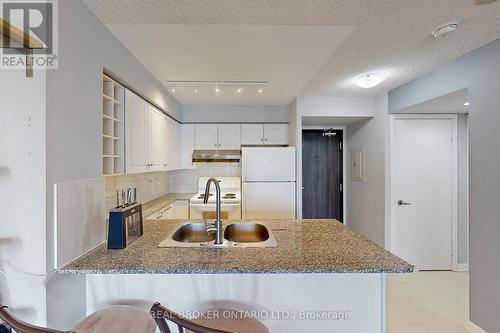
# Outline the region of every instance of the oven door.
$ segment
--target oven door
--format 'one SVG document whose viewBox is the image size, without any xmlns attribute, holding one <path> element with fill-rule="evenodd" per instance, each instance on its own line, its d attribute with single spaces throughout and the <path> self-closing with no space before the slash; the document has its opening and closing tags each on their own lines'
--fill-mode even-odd
<svg viewBox="0 0 500 333">
<path fill-rule="evenodd" d="M 190 203 L 190 219 L 194 219 L 198 220 L 203 219 L 215 219 L 216 213 L 216 204 L 196 204 Z M 221 204 L 221 219 L 241 219 L 241 204 Z"/>
</svg>

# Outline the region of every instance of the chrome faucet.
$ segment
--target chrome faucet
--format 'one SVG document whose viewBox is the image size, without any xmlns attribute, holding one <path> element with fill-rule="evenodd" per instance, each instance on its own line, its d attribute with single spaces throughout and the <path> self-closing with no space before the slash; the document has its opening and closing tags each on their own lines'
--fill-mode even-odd
<svg viewBox="0 0 500 333">
<path fill-rule="evenodd" d="M 216 193 L 216 211 L 215 230 L 216 234 L 215 245 L 223 245 L 223 239 L 221 215 L 221 195 L 219 182 L 215 178 L 211 177 L 213 178 L 208 179 L 206 186 L 204 198 L 204 204 L 207 204 L 209 199 L 210 189 L 211 183 L 215 183 Z"/>
</svg>

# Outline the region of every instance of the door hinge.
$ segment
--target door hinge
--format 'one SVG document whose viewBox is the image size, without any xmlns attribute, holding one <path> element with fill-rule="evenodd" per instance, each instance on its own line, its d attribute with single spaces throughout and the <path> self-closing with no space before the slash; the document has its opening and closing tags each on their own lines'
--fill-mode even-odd
<svg viewBox="0 0 500 333">
<path fill-rule="evenodd" d="M 341 193 L 343 190 L 343 184 L 341 183 L 339 187 Z"/>
<path fill-rule="evenodd" d="M 344 150 L 343 149 L 343 143 L 341 140 L 340 145 L 340 151 Z"/>
</svg>

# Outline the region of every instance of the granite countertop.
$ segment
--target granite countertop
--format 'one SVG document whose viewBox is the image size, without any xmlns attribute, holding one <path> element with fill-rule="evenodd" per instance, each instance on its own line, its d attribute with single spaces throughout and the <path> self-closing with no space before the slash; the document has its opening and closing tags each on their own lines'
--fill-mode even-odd
<svg viewBox="0 0 500 333">
<path fill-rule="evenodd" d="M 143 204 L 143 216 L 146 217 L 151 214 L 168 205 L 177 200 L 188 200 L 197 193 L 172 193 L 160 197 Z"/>
<path fill-rule="evenodd" d="M 169 220 L 147 220 L 144 226 L 145 234 L 123 250 L 107 250 L 105 244 L 60 269 L 58 273 L 75 274 L 170 274 L 233 273 L 408 273 L 413 271 L 413 266 L 340 223 L 334 220 L 266 220 L 265 222 L 272 230 L 278 243 L 277 248 L 225 248 L 221 249 L 205 248 L 159 248 L 158 244 L 171 232 L 181 224 L 195 221 Z"/>
</svg>

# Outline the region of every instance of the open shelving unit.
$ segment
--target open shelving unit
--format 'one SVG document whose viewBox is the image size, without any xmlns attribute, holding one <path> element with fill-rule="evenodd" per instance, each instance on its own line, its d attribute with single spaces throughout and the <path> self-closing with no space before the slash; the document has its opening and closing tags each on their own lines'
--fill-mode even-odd
<svg viewBox="0 0 500 333">
<path fill-rule="evenodd" d="M 103 132 L 102 136 L 103 144 L 103 175 L 108 176 L 123 175 L 125 166 L 125 129 L 124 125 L 125 113 L 124 105 L 125 95 L 125 88 L 117 82 L 105 74 L 103 74 Z"/>
</svg>

